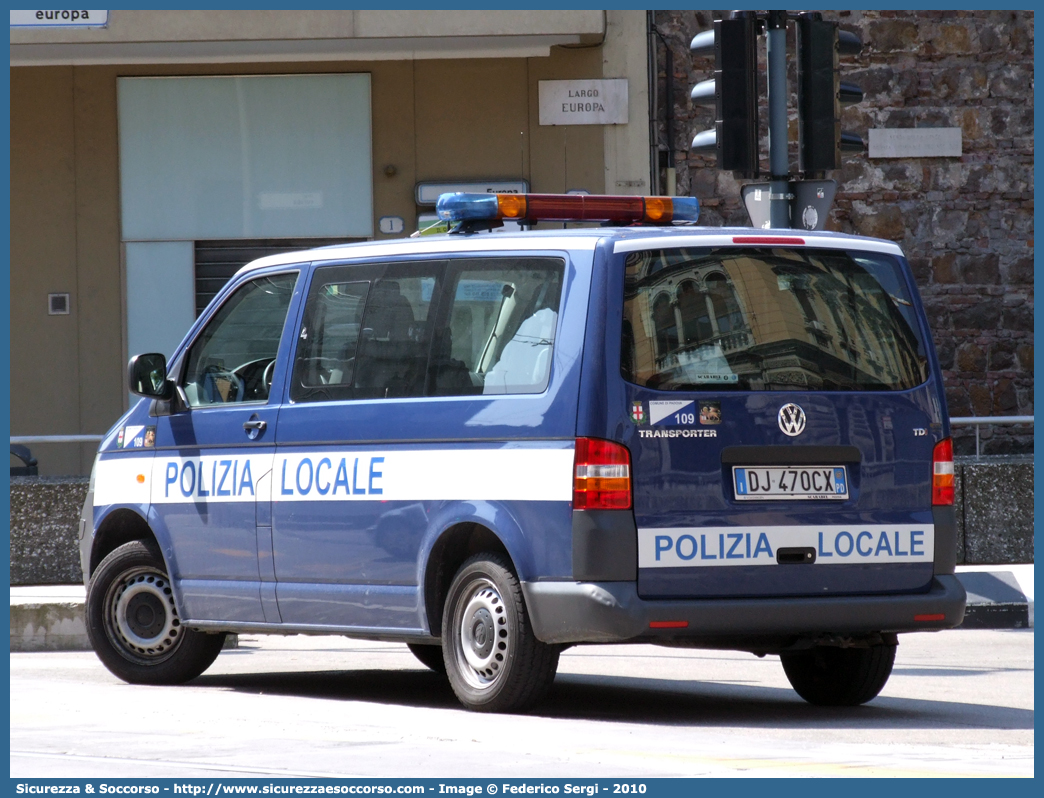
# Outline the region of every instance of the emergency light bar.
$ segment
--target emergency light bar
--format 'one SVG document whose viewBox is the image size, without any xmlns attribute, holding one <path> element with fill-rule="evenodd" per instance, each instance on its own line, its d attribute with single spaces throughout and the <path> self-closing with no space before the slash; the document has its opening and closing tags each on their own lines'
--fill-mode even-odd
<svg viewBox="0 0 1044 798">
<path fill-rule="evenodd" d="M 658 197 L 564 194 L 480 194 L 459 192 L 442 194 L 437 201 L 436 212 L 441 219 L 452 222 L 514 220 L 531 222 L 546 221 L 564 222 L 597 221 L 627 224 L 639 223 L 661 225 L 676 223 L 695 223 L 699 215 L 699 203 L 695 197 Z"/>
</svg>

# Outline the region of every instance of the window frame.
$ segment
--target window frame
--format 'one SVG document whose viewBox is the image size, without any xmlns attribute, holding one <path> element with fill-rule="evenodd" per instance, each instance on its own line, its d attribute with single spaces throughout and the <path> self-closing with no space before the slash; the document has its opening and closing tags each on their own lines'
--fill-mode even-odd
<svg viewBox="0 0 1044 798">
<path fill-rule="evenodd" d="M 560 335 L 569 277 L 570 259 L 565 252 L 525 251 L 512 250 L 496 252 L 444 252 L 394 259 L 384 258 L 361 261 L 345 261 L 313 262 L 303 293 L 301 307 L 293 334 L 293 343 L 287 364 L 287 385 L 284 393 L 287 404 L 307 406 L 318 403 L 380 401 L 398 399 L 467 400 L 546 395 L 554 382 L 555 354 Z M 300 331 L 309 317 L 310 303 L 320 287 L 334 282 L 370 282 L 367 305 L 372 297 L 374 284 L 381 279 L 395 279 L 386 277 L 387 270 L 397 268 L 416 269 L 431 268 L 436 280 L 427 317 L 427 356 L 423 389 L 419 395 L 378 397 L 355 395 L 354 379 L 345 396 L 307 399 L 295 395 L 295 375 L 301 346 Z M 453 302 L 447 299 L 449 286 L 456 288 L 463 273 L 478 261 L 488 261 L 494 270 L 497 262 L 516 262 L 520 260 L 547 260 L 560 270 L 557 317 L 546 382 L 540 391 L 490 394 L 437 394 L 432 392 L 432 353 L 438 333 L 449 326 Z M 320 280 L 324 271 L 342 269 L 343 279 Z M 365 322 L 367 311 L 365 307 L 361 319 Z M 360 345 L 357 349 L 357 358 L 361 357 Z"/>
</svg>

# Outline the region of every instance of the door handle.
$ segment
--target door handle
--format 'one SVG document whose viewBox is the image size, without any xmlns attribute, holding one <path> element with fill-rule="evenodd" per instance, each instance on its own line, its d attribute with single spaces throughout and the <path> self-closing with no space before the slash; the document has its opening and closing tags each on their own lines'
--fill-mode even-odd
<svg viewBox="0 0 1044 798">
<path fill-rule="evenodd" d="M 267 422 L 264 420 L 252 419 L 243 423 L 244 430 L 251 431 L 264 431 L 267 426 Z"/>
</svg>

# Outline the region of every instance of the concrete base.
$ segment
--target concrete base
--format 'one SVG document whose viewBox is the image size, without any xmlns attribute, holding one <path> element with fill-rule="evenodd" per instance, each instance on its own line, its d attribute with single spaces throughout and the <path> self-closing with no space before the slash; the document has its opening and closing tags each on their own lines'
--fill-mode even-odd
<svg viewBox="0 0 1044 798">
<path fill-rule="evenodd" d="M 12 588 L 10 624 L 10 651 L 73 651 L 90 650 L 84 620 L 84 609 L 83 588 L 59 587 L 35 591 L 49 595 L 17 596 Z"/>
</svg>

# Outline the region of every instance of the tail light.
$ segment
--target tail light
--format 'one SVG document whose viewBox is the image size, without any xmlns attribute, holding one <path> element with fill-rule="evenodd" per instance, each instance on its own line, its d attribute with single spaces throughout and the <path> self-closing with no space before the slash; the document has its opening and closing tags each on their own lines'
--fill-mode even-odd
<svg viewBox="0 0 1044 798">
<path fill-rule="evenodd" d="M 630 469 L 630 455 L 627 447 L 614 442 L 591 438 L 577 438 L 575 449 L 573 508 L 579 510 L 630 509 L 632 503 Z"/>
<path fill-rule="evenodd" d="M 932 505 L 954 505 L 954 468 L 952 439 L 946 438 L 937 443 L 934 448 L 933 453 Z"/>
</svg>

